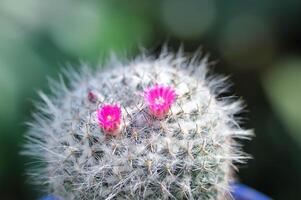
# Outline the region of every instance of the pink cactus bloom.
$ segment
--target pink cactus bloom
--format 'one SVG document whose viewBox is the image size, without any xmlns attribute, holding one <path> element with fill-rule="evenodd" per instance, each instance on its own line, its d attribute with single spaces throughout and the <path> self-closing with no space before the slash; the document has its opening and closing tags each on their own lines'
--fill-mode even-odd
<svg viewBox="0 0 301 200">
<path fill-rule="evenodd" d="M 121 110 L 119 106 L 115 105 L 103 105 L 98 111 L 98 116 L 99 124 L 106 134 L 115 135 L 116 133 L 119 129 L 121 121 Z"/>
<path fill-rule="evenodd" d="M 174 103 L 176 96 L 175 90 L 171 87 L 169 86 L 159 85 L 157 84 L 153 86 L 148 88 L 144 91 L 144 96 L 145 100 L 149 107 L 150 113 L 156 117 L 160 119 L 164 118 L 167 114 L 172 104 Z"/>
</svg>

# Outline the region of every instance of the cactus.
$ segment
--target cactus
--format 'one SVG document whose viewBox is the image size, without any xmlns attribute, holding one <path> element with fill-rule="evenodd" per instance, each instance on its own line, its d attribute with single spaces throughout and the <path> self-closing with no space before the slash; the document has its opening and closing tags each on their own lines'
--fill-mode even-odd
<svg viewBox="0 0 301 200">
<path fill-rule="evenodd" d="M 52 81 L 51 86 L 52 96 L 48 97 L 45 93 L 40 93 L 43 102 L 37 105 L 37 112 L 33 115 L 34 119 L 26 136 L 27 140 L 24 153 L 37 159 L 39 164 L 35 164 L 29 172 L 37 184 L 45 185 L 46 191 L 65 199 L 170 199 L 231 199 L 230 190 L 230 184 L 234 178 L 235 164 L 245 162 L 248 156 L 240 150 L 240 146 L 235 139 L 248 139 L 253 131 L 241 129 L 235 116 L 242 110 L 241 102 L 228 98 L 219 98 L 221 93 L 225 92 L 227 88 L 223 78 L 218 76 L 213 77 L 208 75 L 208 62 L 206 58 L 201 59 L 198 55 L 188 58 L 181 53 L 174 54 L 164 51 L 158 58 L 143 55 L 130 62 L 109 61 L 103 69 L 94 70 L 84 66 L 78 71 L 70 69 L 63 71 L 70 85 L 66 85 L 62 78 L 58 82 Z M 150 102 L 153 94 L 149 93 L 154 87 L 165 87 L 168 93 L 169 104 L 160 111 Z M 106 122 L 104 115 L 111 112 L 119 119 L 113 125 Z M 156 99 L 160 105 L 165 99 Z"/>
</svg>

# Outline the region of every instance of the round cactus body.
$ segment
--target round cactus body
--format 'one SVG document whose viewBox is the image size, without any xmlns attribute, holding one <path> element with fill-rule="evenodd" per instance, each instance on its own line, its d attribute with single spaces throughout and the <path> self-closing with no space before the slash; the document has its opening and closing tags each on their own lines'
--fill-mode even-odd
<svg viewBox="0 0 301 200">
<path fill-rule="evenodd" d="M 81 71 L 66 70 L 65 74 L 70 85 L 66 86 L 63 81 L 51 83 L 53 94 L 51 98 L 41 93 L 43 101 L 38 107 L 39 111 L 34 114 L 35 121 L 30 124 L 31 128 L 27 136 L 28 141 L 24 153 L 40 160 L 41 165 L 32 169 L 30 173 L 38 184 L 45 184 L 48 192 L 52 193 L 64 199 L 149 199 L 153 200 L 162 199 L 198 199 L 202 200 L 231 198 L 229 185 L 233 180 L 234 163 L 244 162 L 247 156 L 240 151 L 236 138 L 248 138 L 252 132 L 241 129 L 234 117 L 241 109 L 240 102 L 232 101 L 227 98 L 217 99 L 218 95 L 226 90 L 222 78 L 214 78 L 207 75 L 207 63 L 206 59 L 198 61 L 169 53 L 161 55 L 158 59 L 143 56 L 125 64 L 111 61 L 105 69 L 92 70 L 84 66 Z"/>
</svg>

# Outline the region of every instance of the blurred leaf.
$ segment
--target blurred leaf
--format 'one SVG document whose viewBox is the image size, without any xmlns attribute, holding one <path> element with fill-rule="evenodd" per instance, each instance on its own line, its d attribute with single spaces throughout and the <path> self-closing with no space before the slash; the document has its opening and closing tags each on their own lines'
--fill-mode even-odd
<svg viewBox="0 0 301 200">
<path fill-rule="evenodd" d="M 265 90 L 267 94 L 272 105 L 279 116 L 285 123 L 295 139 L 301 144 L 301 92 L 300 88 L 301 84 L 301 57 L 297 57 L 295 58 L 288 58 L 276 64 L 276 66 L 263 75 L 262 80 Z"/>
<path fill-rule="evenodd" d="M 16 81 L 18 79 L 17 78 L 10 68 L 6 67 L 9 66 L 1 62 L 1 58 L 0 57 L 0 89 L 1 93 L 0 98 L 0 119 L 1 123 L 7 123 L 16 120 L 18 115 L 19 105 L 18 103 L 19 95 L 20 88 Z"/>
<path fill-rule="evenodd" d="M 43 18 L 39 16 L 41 12 L 33 12 L 33 10 L 37 10 L 42 11 L 42 9 L 43 1 L 35 0 L 21 0 L 23 1 L 15 0 L 1 0 L 0 3 L 0 13 L 7 17 L 15 20 L 22 23 L 22 24 L 26 25 L 26 28 L 37 28 L 43 24 L 44 23 Z M 44 11 L 43 14 L 47 14 Z"/>
<path fill-rule="evenodd" d="M 70 1 L 61 6 L 58 14 L 56 9 L 53 15 L 53 17 L 50 23 L 50 32 L 55 43 L 65 51 L 75 56 L 81 56 L 90 58 L 96 58 L 102 53 L 110 51 L 118 51 L 127 49 L 149 39 L 150 35 L 150 25 L 145 17 L 141 17 L 136 13 L 123 7 L 122 4 L 117 7 L 107 3 L 85 2 L 76 2 Z"/>
</svg>

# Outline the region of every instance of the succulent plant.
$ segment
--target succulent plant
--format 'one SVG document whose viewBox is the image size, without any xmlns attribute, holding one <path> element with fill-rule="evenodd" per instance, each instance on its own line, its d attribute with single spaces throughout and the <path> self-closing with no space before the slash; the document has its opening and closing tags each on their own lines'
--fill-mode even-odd
<svg viewBox="0 0 301 200">
<path fill-rule="evenodd" d="M 93 69 L 84 66 L 78 71 L 70 69 L 64 72 L 68 85 L 61 79 L 57 82 L 53 81 L 51 85 L 52 97 L 40 92 L 43 102 L 37 105 L 38 110 L 33 114 L 34 120 L 30 124 L 30 131 L 26 134 L 27 142 L 24 153 L 37 159 L 39 164 L 34 164 L 29 173 L 38 184 L 45 185 L 46 191 L 65 199 L 200 199 L 204 200 L 213 199 L 231 199 L 230 190 L 230 184 L 234 178 L 235 164 L 245 162 L 248 157 L 240 148 L 237 139 L 248 139 L 252 132 L 241 128 L 235 116 L 242 110 L 241 102 L 233 99 L 219 96 L 228 89 L 223 77 L 216 76 L 209 76 L 207 72 L 209 65 L 206 58 L 201 59 L 198 55 L 188 58 L 180 52 L 176 54 L 164 52 L 157 58 L 143 55 L 130 62 L 109 61 L 102 69 Z"/>
</svg>

